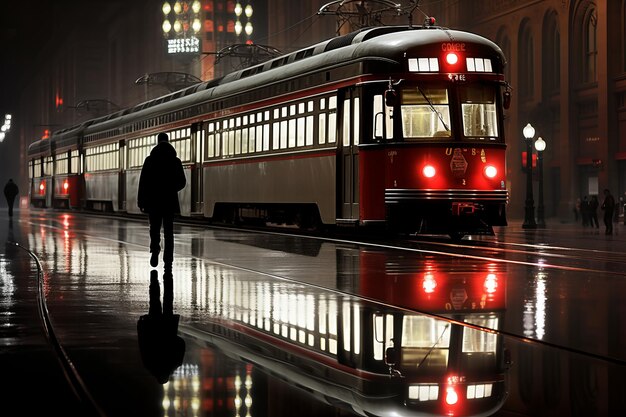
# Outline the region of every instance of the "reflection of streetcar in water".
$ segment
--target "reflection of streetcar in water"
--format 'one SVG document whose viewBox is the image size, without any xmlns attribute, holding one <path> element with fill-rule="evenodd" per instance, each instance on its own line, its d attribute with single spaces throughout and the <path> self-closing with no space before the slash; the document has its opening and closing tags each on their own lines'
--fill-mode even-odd
<svg viewBox="0 0 626 417">
<path fill-rule="evenodd" d="M 360 415 L 491 415 L 501 407 L 506 397 L 505 374 L 507 365 L 501 336 L 494 332 L 485 332 L 471 325 L 497 328 L 504 306 L 493 297 L 493 305 L 455 310 L 452 305 L 430 306 L 424 314 L 364 300 L 336 292 L 321 290 L 297 284 L 248 280 L 209 268 L 202 303 L 203 319 L 193 326 L 180 325 L 183 332 L 217 347 L 231 357 L 244 360 L 265 371 L 305 390 L 326 403 L 347 408 Z M 474 286 L 480 274 L 489 275 L 487 271 L 468 275 L 463 282 L 453 277 L 447 282 L 448 276 L 442 272 L 438 275 L 439 287 L 466 291 L 468 299 L 481 298 Z M 450 317 L 436 317 L 428 312 L 439 313 L 447 309 Z M 499 286 L 503 277 L 496 276 Z M 385 281 L 384 274 L 377 278 Z"/>
</svg>

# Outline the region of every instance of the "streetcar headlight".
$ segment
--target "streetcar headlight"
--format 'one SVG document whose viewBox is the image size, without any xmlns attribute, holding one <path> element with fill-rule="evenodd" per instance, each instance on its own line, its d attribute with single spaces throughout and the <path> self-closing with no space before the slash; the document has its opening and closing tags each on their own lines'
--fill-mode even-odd
<svg viewBox="0 0 626 417">
<path fill-rule="evenodd" d="M 423 167 L 422 172 L 425 177 L 430 178 L 434 177 L 436 173 L 436 172 L 435 168 L 431 165 L 427 165 Z"/>
<path fill-rule="evenodd" d="M 450 53 L 446 54 L 446 62 L 451 65 L 455 65 L 458 61 L 458 57 L 456 53 L 452 52 L 448 52 Z"/>
<path fill-rule="evenodd" d="M 492 294 L 496 292 L 498 284 L 497 281 L 497 277 L 495 274 L 491 273 L 487 275 L 487 276 L 484 283 L 484 288 L 487 293 Z"/>
<path fill-rule="evenodd" d="M 453 405 L 457 403 L 458 399 L 458 395 L 453 387 L 448 387 L 446 390 L 446 395 L 445 400 L 448 405 Z"/>
<path fill-rule="evenodd" d="M 484 169 L 484 175 L 489 178 L 495 178 L 497 174 L 497 169 L 495 166 L 491 165 L 487 165 Z"/>
<path fill-rule="evenodd" d="M 63 186 L 64 191 L 67 192 L 69 188 L 69 184 L 68 181 L 64 181 Z"/>
</svg>

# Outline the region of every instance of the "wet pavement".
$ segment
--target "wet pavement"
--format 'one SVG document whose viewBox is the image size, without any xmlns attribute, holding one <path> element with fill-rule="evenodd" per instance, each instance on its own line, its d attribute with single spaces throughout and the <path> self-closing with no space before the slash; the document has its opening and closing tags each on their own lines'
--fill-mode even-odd
<svg viewBox="0 0 626 417">
<path fill-rule="evenodd" d="M 156 270 L 149 267 L 147 221 L 82 214 L 22 210 L 11 220 L 0 210 L 0 295 L 0 367 L 8 372 L 3 393 L 17 416 L 46 414 L 120 416 L 326 416 L 379 415 L 618 416 L 626 407 L 626 225 L 617 225 L 613 237 L 575 224 L 552 223 L 546 230 L 524 231 L 515 223 L 497 231 L 498 235 L 454 243 L 444 238 L 375 240 L 360 245 L 345 238 L 332 240 L 176 224 L 175 257 L 171 277 L 161 264 Z"/>
</svg>

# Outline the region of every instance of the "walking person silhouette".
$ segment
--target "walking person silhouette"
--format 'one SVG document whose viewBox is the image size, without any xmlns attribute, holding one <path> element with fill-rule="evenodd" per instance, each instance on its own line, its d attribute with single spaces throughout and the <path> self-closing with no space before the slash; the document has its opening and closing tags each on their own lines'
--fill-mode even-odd
<svg viewBox="0 0 626 417">
<path fill-rule="evenodd" d="M 605 226 L 605 234 L 610 236 L 613 232 L 613 212 L 615 208 L 615 199 L 607 188 L 604 191 L 605 198 L 603 203 L 601 207 L 604 212 L 604 218 L 603 218 Z"/>
<path fill-rule="evenodd" d="M 8 207 L 8 211 L 9 217 L 13 217 L 13 207 L 16 196 L 19 194 L 19 189 L 17 185 L 13 181 L 13 179 L 9 179 L 7 183 L 4 188 L 4 194 L 7 201 Z"/>
<path fill-rule="evenodd" d="M 171 266 L 173 259 L 174 238 L 173 233 L 173 223 L 174 215 L 181 212 L 177 193 L 186 186 L 186 179 L 181 160 L 177 156 L 176 150 L 169 142 L 169 136 L 165 133 L 160 133 L 157 138 L 157 144 L 146 158 L 141 171 L 138 190 L 137 203 L 141 211 L 148 213 L 150 228 L 150 250 L 151 254 L 150 265 L 156 268 L 161 249 L 160 240 L 162 226 L 164 237 L 164 249 L 163 260 L 166 266 Z"/>
</svg>

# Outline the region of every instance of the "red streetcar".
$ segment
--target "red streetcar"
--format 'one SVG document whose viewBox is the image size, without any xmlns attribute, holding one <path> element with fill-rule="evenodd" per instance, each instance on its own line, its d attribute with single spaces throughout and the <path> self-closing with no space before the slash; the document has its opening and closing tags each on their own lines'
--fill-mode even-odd
<svg viewBox="0 0 626 417">
<path fill-rule="evenodd" d="M 55 133 L 49 138 L 30 145 L 31 204 L 46 207 L 58 205 L 81 208 L 138 214 L 136 195 L 140 168 L 160 132 L 167 132 L 184 165 L 189 185 L 179 194 L 183 216 L 203 217 L 214 222 L 292 224 L 305 228 L 336 225 L 377 226 L 406 233 L 437 233 L 459 238 L 467 234 L 493 234 L 493 226 L 506 225 L 507 190 L 503 112 L 510 96 L 503 74 L 505 58 L 496 44 L 475 34 L 426 25 L 418 27 L 375 27 L 354 32 L 185 89 Z M 54 201 L 45 201 L 37 187 L 52 180 L 55 185 Z"/>
</svg>

